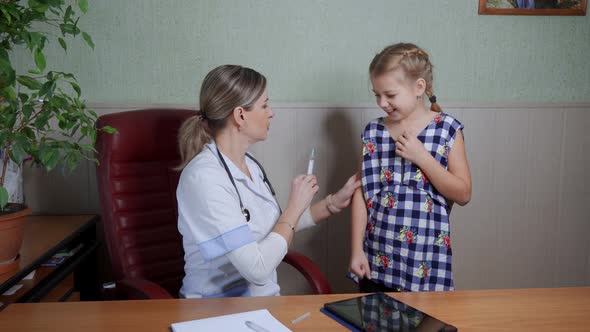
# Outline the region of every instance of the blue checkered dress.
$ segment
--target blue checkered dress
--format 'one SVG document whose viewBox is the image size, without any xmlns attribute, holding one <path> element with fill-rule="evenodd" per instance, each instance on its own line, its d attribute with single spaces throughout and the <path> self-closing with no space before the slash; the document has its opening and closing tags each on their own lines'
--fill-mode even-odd
<svg viewBox="0 0 590 332">
<path fill-rule="evenodd" d="M 363 145 L 362 183 L 368 214 L 368 221 L 365 235 L 364 248 L 369 260 L 372 280 L 385 286 L 403 291 L 441 291 L 454 289 L 451 269 L 452 257 L 449 217 L 450 209 L 449 202 L 430 183 L 425 175 L 416 165 L 396 155 L 395 150 L 395 142 L 384 125 L 383 117 L 372 121 L 367 125 L 362 136 Z M 434 118 L 418 136 L 432 156 L 446 169 L 448 164 L 448 154 L 454 143 L 458 130 L 464 128 L 461 123 L 448 114 L 441 113 Z"/>
</svg>

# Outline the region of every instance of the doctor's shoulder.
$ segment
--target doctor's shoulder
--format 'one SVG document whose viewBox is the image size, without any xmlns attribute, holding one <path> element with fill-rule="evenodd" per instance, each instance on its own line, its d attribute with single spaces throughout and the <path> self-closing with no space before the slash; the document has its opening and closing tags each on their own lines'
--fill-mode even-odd
<svg viewBox="0 0 590 332">
<path fill-rule="evenodd" d="M 188 163 L 181 173 L 178 186 L 181 187 L 185 185 L 192 186 L 197 186 L 204 189 L 205 191 L 219 185 L 224 186 L 231 185 L 223 168 L 217 159 L 205 154 L 199 154 Z"/>
</svg>

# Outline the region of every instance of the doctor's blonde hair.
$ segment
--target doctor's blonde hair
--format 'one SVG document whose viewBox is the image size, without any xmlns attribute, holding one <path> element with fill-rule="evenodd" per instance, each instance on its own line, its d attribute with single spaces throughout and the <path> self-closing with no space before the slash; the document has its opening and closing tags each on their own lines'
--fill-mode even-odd
<svg viewBox="0 0 590 332">
<path fill-rule="evenodd" d="M 181 163 L 176 169 L 181 170 L 203 149 L 204 145 L 210 142 L 218 130 L 225 127 L 235 108 L 240 106 L 248 111 L 263 93 L 266 87 L 266 78 L 255 70 L 237 65 L 222 65 L 211 70 L 206 76 L 201 86 L 200 95 L 200 108 L 196 115 L 191 117 L 184 122 L 179 130 L 178 140 L 181 158 Z"/>
<path fill-rule="evenodd" d="M 416 80 L 420 78 L 424 79 L 426 83 L 425 94 L 428 96 L 431 103 L 431 110 L 438 112 L 442 111 L 436 100 L 433 90 L 433 67 L 428 55 L 425 51 L 414 44 L 408 43 L 398 43 L 386 47 L 374 57 L 369 67 L 369 73 L 372 78 L 399 69 L 402 71 L 406 80 Z"/>
</svg>

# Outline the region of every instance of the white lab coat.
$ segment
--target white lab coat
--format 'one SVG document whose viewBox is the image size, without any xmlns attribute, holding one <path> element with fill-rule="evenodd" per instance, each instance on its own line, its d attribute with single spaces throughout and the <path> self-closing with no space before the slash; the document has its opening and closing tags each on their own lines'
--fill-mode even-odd
<svg viewBox="0 0 590 332">
<path fill-rule="evenodd" d="M 287 243 L 282 236 L 271 232 L 280 214 L 278 203 L 263 180 L 263 173 L 255 162 L 246 157 L 246 161 L 252 180 L 245 175 L 227 156 L 223 156 L 233 177 L 245 208 L 249 210 L 251 218 L 247 223 L 239 205 L 238 195 L 218 157 L 215 143 L 210 143 L 186 166 L 182 172 L 177 190 L 178 210 L 178 228 L 183 237 L 183 243 L 185 254 L 185 275 L 180 293 L 181 297 L 191 298 L 196 297 L 261 296 L 279 295 L 280 288 L 277 282 L 276 266 L 272 267 L 274 271 L 267 279 L 256 284 L 245 279 L 230 261 L 227 254 L 250 243 L 264 241 L 271 246 L 272 250 L 266 250 L 268 254 L 274 256 L 277 265 L 287 252 Z M 308 208 L 298 226 L 298 230 L 314 225 Z"/>
</svg>

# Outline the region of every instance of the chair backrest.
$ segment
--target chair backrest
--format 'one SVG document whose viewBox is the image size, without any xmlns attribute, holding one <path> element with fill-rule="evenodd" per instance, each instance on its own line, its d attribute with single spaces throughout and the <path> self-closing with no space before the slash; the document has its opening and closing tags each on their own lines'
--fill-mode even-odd
<svg viewBox="0 0 590 332">
<path fill-rule="evenodd" d="M 99 133 L 96 145 L 99 164 L 97 168 L 97 180 L 105 238 L 115 281 L 126 278 L 142 278 L 156 283 L 177 297 L 184 273 L 183 267 L 184 263 L 182 241 L 177 228 L 177 216 L 176 189 L 180 173 L 172 169 L 180 163 L 177 141 L 178 129 L 184 120 L 196 113 L 194 111 L 174 109 L 147 109 L 110 114 L 101 116 L 97 123 L 98 128 L 107 125 L 118 129 L 118 134 Z"/>
</svg>

